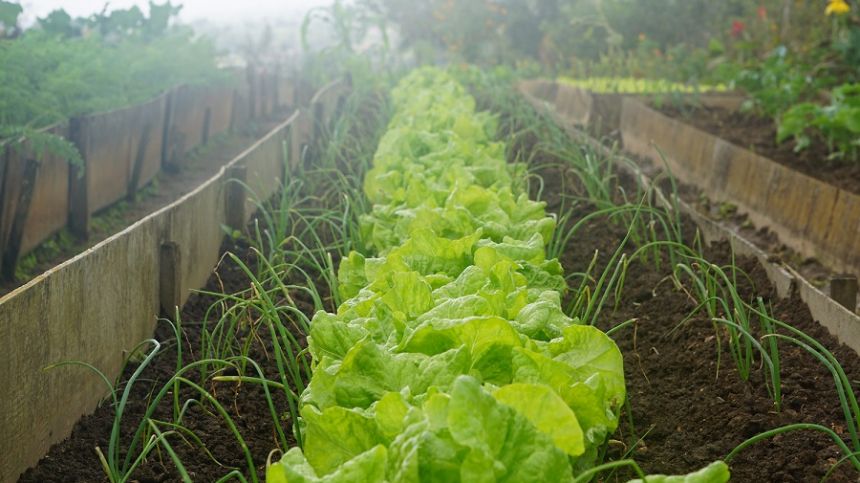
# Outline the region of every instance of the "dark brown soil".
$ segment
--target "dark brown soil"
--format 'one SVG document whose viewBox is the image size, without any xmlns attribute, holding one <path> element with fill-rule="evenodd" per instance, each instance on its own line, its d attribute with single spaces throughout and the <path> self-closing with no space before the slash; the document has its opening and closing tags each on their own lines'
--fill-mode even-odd
<svg viewBox="0 0 860 483">
<path fill-rule="evenodd" d="M 631 297 L 642 302 L 626 303 L 602 322 L 607 328 L 629 318 L 638 318 L 635 327 L 615 337 L 625 356 L 626 375 L 636 436 L 644 438 L 633 454 L 647 472 L 682 473 L 700 467 L 715 459 L 723 458 L 738 444 L 764 431 L 797 422 L 814 422 L 835 430 L 847 439 L 845 423 L 833 381 L 827 370 L 807 353 L 787 343 L 781 344 L 783 409 L 778 413 L 767 392 L 762 371 L 753 372 L 749 382 L 742 381 L 727 350 L 725 333 L 715 330 L 707 320 L 698 317 L 682 330 L 670 335 L 669 331 L 695 308 L 687 296 L 667 283 L 660 285 L 656 274 L 633 275 L 630 287 L 656 286 L 653 297 Z M 746 450 L 731 463 L 735 481 L 818 481 L 841 456 L 838 448 L 824 435 L 810 432 L 795 432 L 761 443 Z M 850 349 L 841 347 L 812 319 L 804 304 L 797 299 L 773 300 L 763 270 L 750 260 L 739 260 L 741 267 L 753 274 L 761 294 L 772 304 L 774 315 L 815 337 L 835 350 L 849 374 L 860 375 L 860 360 Z M 848 466 L 843 466 L 830 481 L 855 481 L 858 475 Z M 710 259 L 728 262 L 727 246 L 714 247 Z M 632 441 L 629 427 L 622 426 L 618 436 L 621 441 Z M 721 367 L 717 367 L 716 337 L 722 337 Z"/>
<path fill-rule="evenodd" d="M 830 152 L 825 142 L 815 139 L 810 147 L 800 152 L 794 152 L 795 144 L 792 140 L 781 144 L 776 143 L 777 126 L 771 119 L 763 118 L 747 113 L 715 107 L 701 107 L 680 109 L 667 104 L 659 109 L 665 114 L 680 119 L 702 130 L 717 136 L 805 174 L 856 194 L 860 194 L 860 163 L 849 160 L 828 160 Z"/>
<path fill-rule="evenodd" d="M 672 334 L 672 330 L 696 308 L 694 302 L 667 279 L 667 267 L 660 271 L 651 266 L 633 264 L 616 311 L 610 307 L 601 314 L 600 328 L 607 329 L 634 318 L 637 322 L 613 335 L 623 353 L 633 426 L 626 422 L 626 413 L 607 454 L 607 459 L 634 458 L 647 473 L 676 474 L 690 472 L 726 456 L 732 449 L 752 436 L 787 424 L 803 422 L 817 423 L 834 430 L 848 441 L 846 426 L 832 376 L 815 358 L 797 347 L 781 342 L 783 409 L 778 413 L 767 391 L 762 371 L 756 367 L 749 381 L 742 381 L 727 349 L 725 331 L 716 331 L 706 318 L 698 316 Z M 730 463 L 734 482 L 796 482 L 818 481 L 842 456 L 837 446 L 823 434 L 806 431 L 782 435 L 748 448 Z M 774 316 L 810 334 L 834 352 L 853 381 L 860 376 L 860 356 L 838 342 L 812 318 L 807 308 L 796 296 L 786 300 L 777 299 L 762 267 L 754 259 L 737 259 L 737 264 L 749 274 L 755 284 L 745 284 L 743 294 L 751 300 L 760 295 L 772 307 Z M 588 223 L 561 257 L 567 273 L 585 270 L 596 249 L 601 252 L 598 274 L 626 234 L 626 227 L 598 220 Z M 562 200 L 556 193 L 575 191 L 576 183 L 554 168 L 541 171 L 551 212 Z M 706 258 L 721 265 L 732 261 L 727 244 L 719 244 L 708 249 Z M 844 463 L 828 481 L 857 481 L 860 474 Z M 611 481 L 624 481 L 635 476 L 631 472 L 610 476 Z M 716 337 L 723 341 L 718 368 Z M 577 208 L 581 216 L 593 211 L 591 206 Z"/>
</svg>

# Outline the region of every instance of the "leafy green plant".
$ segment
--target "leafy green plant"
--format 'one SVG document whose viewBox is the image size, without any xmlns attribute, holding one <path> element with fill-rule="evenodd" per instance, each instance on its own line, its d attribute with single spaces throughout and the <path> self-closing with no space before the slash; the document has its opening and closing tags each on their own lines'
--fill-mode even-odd
<svg viewBox="0 0 860 483">
<path fill-rule="evenodd" d="M 125 14 L 134 16 L 133 28 L 125 24 L 106 28 L 104 35 L 76 36 L 60 13 L 44 19 L 50 29 L 29 29 L 14 39 L 0 41 L 0 86 L 0 143 L 15 144 L 28 140 L 80 165 L 80 155 L 68 142 L 50 134 L 42 133 L 41 129 L 74 116 L 110 110 L 147 100 L 174 86 L 185 83 L 201 83 L 227 80 L 226 75 L 217 68 L 214 46 L 205 39 L 197 39 L 189 28 L 167 27 L 169 18 L 178 11 L 168 5 L 151 5 L 149 18 L 136 9 L 134 14 L 116 10 L 108 16 L 116 21 Z M 99 25 L 109 21 L 99 18 L 92 20 Z M 73 37 L 62 37 L 58 31 L 65 31 Z M 116 35 L 117 28 L 123 35 Z"/>
<path fill-rule="evenodd" d="M 780 117 L 777 141 L 783 142 L 790 138 L 794 138 L 796 151 L 807 149 L 816 138 L 826 143 L 831 153 L 830 159 L 838 158 L 857 161 L 860 150 L 860 84 L 843 84 L 833 90 L 830 105 L 824 106 L 814 103 L 801 103 L 793 106 Z"/>
<path fill-rule="evenodd" d="M 16 33 L 19 16 L 23 13 L 23 8 L 16 2 L 11 2 L 4 0 L 0 0 L 0 40 L 4 36 L 10 36 Z"/>
<path fill-rule="evenodd" d="M 762 115 L 776 119 L 784 112 L 800 101 L 814 96 L 823 80 L 810 74 L 810 67 L 802 64 L 797 64 L 791 57 L 789 51 L 784 45 L 774 50 L 764 61 L 749 68 L 743 68 L 732 75 L 732 84 L 745 91 L 749 98 L 741 108 L 754 111 Z"/>
</svg>

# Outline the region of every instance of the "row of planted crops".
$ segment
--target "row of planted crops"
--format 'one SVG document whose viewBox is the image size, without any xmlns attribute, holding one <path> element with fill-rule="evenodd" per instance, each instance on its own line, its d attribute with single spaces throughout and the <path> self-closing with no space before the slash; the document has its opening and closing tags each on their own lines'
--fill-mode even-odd
<svg viewBox="0 0 860 483">
<path fill-rule="evenodd" d="M 376 153 L 363 187 L 374 208 L 361 220 L 361 244 L 376 256 L 365 257 L 355 251 L 341 263 L 339 273 L 341 304 L 336 314 L 318 313 L 311 323 L 309 346 L 316 368 L 301 401 L 302 422 L 296 429 L 305 445 L 289 451 L 267 471 L 267 481 L 404 481 L 568 481 L 592 467 L 607 436 L 614 433 L 625 394 L 621 355 L 613 341 L 598 329 L 578 323 L 564 314 L 560 300 L 567 287 L 559 261 L 546 259 L 545 246 L 553 236 L 556 220 L 545 213 L 544 204 L 529 200 L 522 183 L 524 167 L 506 164 L 504 145 L 493 141 L 493 116 L 475 112 L 475 101 L 443 71 L 429 69 L 412 72 L 392 93 L 395 115 Z"/>
<path fill-rule="evenodd" d="M 213 282 L 171 322 L 164 320 L 154 339 L 139 346 L 110 402 L 99 409 L 106 426 L 87 422 L 20 481 L 41 481 L 72 455 L 90 455 L 85 465 L 100 468 L 110 481 L 262 481 L 274 482 L 569 481 L 725 482 L 739 452 L 800 430 L 822 433 L 809 449 L 843 477 L 856 462 L 858 408 L 849 373 L 822 343 L 777 318 L 783 306 L 769 298 L 732 254 L 713 255 L 673 208 L 652 204 L 655 188 L 625 181 L 621 167 L 518 103 L 503 105 L 516 95 L 504 78 L 468 71 L 421 68 L 404 77 L 390 93 L 380 94 L 385 84 L 365 84 L 361 78 L 327 139 L 291 173 L 275 201 L 256 200 L 260 211 L 244 237 L 234 232 Z M 685 373 L 693 388 L 703 372 L 707 386 L 739 384 L 773 419 L 754 425 L 736 418 L 726 425 L 727 439 L 700 443 L 687 415 L 678 413 L 677 430 L 699 454 L 682 465 L 650 460 L 646 467 L 695 472 L 685 476 L 646 476 L 635 462 L 648 458 L 650 415 L 638 403 L 668 348 L 655 341 L 685 329 L 685 324 L 703 326 L 695 360 L 712 362 L 683 368 L 669 386 L 653 380 L 653 389 L 691 406 L 707 404 L 698 394 L 686 392 Z M 805 417 L 808 400 L 797 406 L 797 378 L 780 367 L 798 360 L 794 348 L 825 374 L 799 386 L 834 402 L 831 414 Z M 495 112 L 481 112 L 464 83 L 477 84 Z M 680 299 L 679 308 L 652 305 L 665 297 Z M 533 154 L 523 154 L 523 139 L 535 141 Z M 658 325 L 643 322 L 666 312 Z"/>
</svg>

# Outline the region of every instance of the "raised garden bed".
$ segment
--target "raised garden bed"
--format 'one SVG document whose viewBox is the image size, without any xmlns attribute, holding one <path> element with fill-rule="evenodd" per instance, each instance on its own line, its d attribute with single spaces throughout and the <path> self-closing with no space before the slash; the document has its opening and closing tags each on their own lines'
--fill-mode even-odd
<svg viewBox="0 0 860 483">
<path fill-rule="evenodd" d="M 112 211 L 108 218 L 115 219 L 124 206 L 155 191 L 153 182 L 158 176 L 166 187 L 179 187 L 180 193 L 167 189 L 166 196 L 177 198 L 190 188 L 167 178 L 178 177 L 187 183 L 189 169 L 199 169 L 197 184 L 215 173 L 198 161 L 199 150 L 231 132 L 239 148 L 255 134 L 239 140 L 255 122 L 261 122 L 264 128 L 273 126 L 269 117 L 278 109 L 284 110 L 296 107 L 295 91 L 282 84 L 275 86 L 282 91 L 270 89 L 258 100 L 268 108 L 252 119 L 247 92 L 251 87 L 238 82 L 209 85 L 181 86 L 146 102 L 103 113 L 78 116 L 43 131 L 67 140 L 76 146 L 79 159 L 31 149 L 31 141 L 25 141 L 24 149 L 4 144 L 0 152 L 0 274 L 5 292 L 28 281 L 39 267 L 50 267 L 128 225 L 112 222 L 107 230 L 103 219 L 93 223 L 92 218 Z M 249 82 L 275 82 L 279 77 L 273 74 L 258 78 L 249 71 Z M 218 144 L 222 164 L 238 153 Z M 194 166 L 184 166 L 180 164 L 193 162 Z"/>
<path fill-rule="evenodd" d="M 725 346 L 718 350 L 715 330 L 707 317 L 698 316 L 674 331 L 696 308 L 696 302 L 666 279 L 666 272 L 639 265 L 628 276 L 617 310 L 606 312 L 600 327 L 608 329 L 630 319 L 637 322 L 613 336 L 623 353 L 633 426 L 622 425 L 610 450 L 614 458 L 632 457 L 649 473 L 679 474 L 690 472 L 728 454 L 737 444 L 769 429 L 800 422 L 815 422 L 844 431 L 844 419 L 831 375 L 820 363 L 802 349 L 785 347 L 782 352 L 784 410 L 776 412 L 760 372 L 748 382 L 742 381 Z M 752 447 L 730 463 L 733 481 L 817 481 L 843 456 L 827 437 L 813 432 L 782 435 Z M 752 283 L 745 287 L 745 297 L 760 297 L 773 307 L 774 315 L 813 336 L 835 352 L 848 373 L 860 375 L 860 358 L 855 351 L 839 343 L 829 332 L 813 319 L 805 305 L 796 295 L 781 300 L 757 260 L 741 257 L 733 259 L 729 245 L 722 241 L 707 251 L 708 259 L 719 264 L 735 263 L 751 277 Z M 600 219 L 584 225 L 575 243 L 570 243 L 561 261 L 572 271 L 585 271 L 595 248 L 603 253 L 602 261 L 622 242 L 628 230 Z M 567 183 L 551 181 L 565 179 L 565 172 L 542 170 L 551 207 L 561 205 L 560 194 L 574 195 L 576 183 L 567 173 Z M 855 481 L 858 472 L 843 466 L 829 481 Z M 625 472 L 610 481 L 624 481 L 636 475 Z M 582 217 L 593 211 L 593 207 L 582 207 Z"/>
<path fill-rule="evenodd" d="M 856 235 L 860 216 L 856 194 L 820 180 L 764 156 L 730 140 L 722 139 L 693 125 L 689 112 L 674 118 L 646 105 L 653 99 L 629 96 L 617 102 L 622 104 L 617 135 L 622 139 L 624 149 L 643 160 L 650 160 L 653 168 L 658 170 L 668 165 L 673 175 L 692 188 L 691 202 L 706 196 L 711 205 L 731 207 L 731 214 L 737 213 L 746 217 L 736 224 L 745 231 L 749 225 L 769 232 L 755 231 L 748 233 L 766 249 L 772 249 L 785 254 L 784 260 L 826 285 L 830 274 L 860 273 L 860 246 Z M 562 102 L 565 98 L 589 96 L 566 84 L 546 81 L 531 81 L 520 86 L 520 90 L 536 101 L 545 102 L 562 121 L 591 130 L 595 127 L 589 116 L 583 116 L 581 104 L 566 105 Z M 728 94 L 693 97 L 701 107 L 698 112 L 736 112 L 742 99 Z M 679 110 L 664 102 L 660 108 L 679 115 Z M 572 89 L 577 90 L 577 96 L 562 93 Z M 710 124 L 700 119 L 696 123 Z"/>
<path fill-rule="evenodd" d="M 860 194 L 860 163 L 849 160 L 828 160 L 831 154 L 825 143 L 818 142 L 812 143 L 808 149 L 795 151 L 795 142 L 789 140 L 784 143 L 777 143 L 777 127 L 772 120 L 738 110 L 719 107 L 699 107 L 691 106 L 680 108 L 670 105 L 654 106 L 666 115 L 694 126 L 701 130 L 726 140 L 776 162 L 854 194 Z"/>
<path fill-rule="evenodd" d="M 625 373 L 630 389 L 632 426 L 622 427 L 612 453 L 617 457 L 632 457 L 652 472 L 683 473 L 731 451 L 735 444 L 762 432 L 783 425 L 816 420 L 831 428 L 844 429 L 838 395 L 827 384 L 832 381 L 829 372 L 807 353 L 794 347 L 782 349 L 785 396 L 783 411 L 775 410 L 760 373 L 748 383 L 742 382 L 735 367 L 725 365 L 731 358 L 725 347 L 715 347 L 719 337 L 706 317 L 687 318 L 697 307 L 689 293 L 674 286 L 661 271 L 641 265 L 629 273 L 617 310 L 607 314 L 604 329 L 628 320 L 637 321 L 622 334 L 613 335 L 625 356 Z M 814 433 L 788 433 L 751 447 L 731 462 L 733 481 L 817 481 L 842 457 L 828 438 Z M 742 290 L 749 297 L 761 296 L 772 305 L 774 315 L 815 337 L 834 351 L 848 372 L 860 370 L 858 352 L 839 343 L 829 331 L 819 324 L 784 275 L 767 273 L 778 268 L 761 266 L 759 260 L 733 255 L 728 243 L 720 241 L 705 252 L 713 263 L 737 264 L 751 277 Z M 584 271 L 594 248 L 602 250 L 601 264 L 628 233 L 626 227 L 593 220 L 579 230 L 589 242 L 571 244 L 563 258 L 565 266 Z M 582 189 L 575 170 L 543 169 L 542 174 L 547 186 L 542 187 L 551 207 L 565 205 L 565 192 L 575 195 Z M 857 472 L 841 467 L 828 481 L 855 481 Z M 628 193 L 635 189 L 626 169 L 619 172 L 620 183 Z M 539 158 L 536 163 L 546 166 L 558 165 L 560 160 Z M 563 115 L 551 109 L 550 114 L 563 120 Z M 597 149 L 606 156 L 616 156 L 609 151 Z M 614 477 L 621 482 L 633 474 Z M 777 289 L 769 280 L 774 279 L 782 285 Z M 583 207 L 580 217 L 594 208 Z M 849 333 L 834 326 L 835 333 Z M 826 309 L 818 313 L 833 317 Z"/>
<path fill-rule="evenodd" d="M 622 133 L 625 150 L 658 162 L 665 161 L 674 175 L 684 182 L 696 186 L 715 201 L 732 203 L 749 216 L 756 226 L 766 226 L 778 235 L 783 242 L 800 253 L 818 259 L 834 271 L 860 274 L 860 237 L 856 237 L 860 224 L 860 196 L 811 177 L 732 143 L 702 131 L 680 120 L 667 117 L 636 100 L 628 98 L 624 102 Z"/>
<path fill-rule="evenodd" d="M 228 205 L 226 197 L 242 185 L 254 198 L 266 200 L 278 189 L 271 182 L 285 179 L 287 147 L 315 143 L 307 129 L 291 129 L 293 125 L 328 124 L 326 119 L 313 119 L 308 113 L 298 113 L 279 125 L 201 183 L 196 189 L 84 252 L 0 299 L 0 331 L 4 345 L 3 366 L 9 368 L 8 393 L 0 402 L 7 417 L 3 418 L 3 432 L 9 436 L 1 448 L 9 457 L 2 460 L 0 479 L 11 480 L 45 453 L 49 445 L 65 437 L 80 416 L 91 412 L 106 390 L 98 377 L 66 367 L 43 371 L 46 366 L 65 360 L 89 360 L 112 381 L 123 367 L 124 351 L 130 351 L 142 340 L 151 335 L 158 312 L 171 315 L 184 304 L 192 290 L 205 284 L 219 258 L 219 248 L 227 227 L 242 228 L 252 214 L 243 198 Z M 320 102 L 336 103 L 344 92 L 329 87 L 329 94 L 320 98 Z M 38 335 L 22 342 L 11 334 L 31 331 L 39 326 Z"/>
<path fill-rule="evenodd" d="M 107 449 L 109 436 L 114 423 L 114 408 L 107 403 L 78 422 L 69 438 L 53 447 L 37 466 L 28 470 L 19 478 L 18 482 L 86 482 L 101 481 L 106 477 L 93 450 L 96 446 Z M 224 475 L 226 467 L 243 467 L 244 454 L 236 446 L 235 437 L 216 414 L 198 407 L 192 409 L 183 420 L 184 426 L 199 435 L 210 454 L 194 446 L 178 445 L 177 450 L 194 481 L 216 481 Z M 275 430 L 262 389 L 255 385 L 212 384 L 210 388 L 238 425 L 261 473 L 265 470 L 266 458 L 274 443 Z M 143 373 L 144 380 L 136 384 L 130 394 L 129 403 L 124 412 L 121 439 L 128 442 L 148 409 L 150 396 L 175 374 L 177 365 L 175 348 L 165 350 Z M 219 317 L 220 312 L 210 313 L 211 307 L 222 299 L 217 295 L 193 294 L 180 313 L 181 320 L 189 322 L 183 327 L 181 342 L 185 365 L 199 360 L 202 341 L 201 321 L 209 317 Z M 202 290 L 214 294 L 233 294 L 245 291 L 251 282 L 239 265 L 225 257 Z M 136 481 L 181 481 L 175 467 L 165 458 L 152 459 L 133 475 Z M 253 267 L 258 257 L 245 242 L 226 241 L 222 248 L 221 254 L 233 253 L 245 264 Z M 251 357 L 260 362 L 265 374 L 277 374 L 276 362 L 265 355 L 272 350 L 271 344 L 255 344 L 250 351 Z M 178 342 L 167 320 L 158 323 L 153 338 L 171 347 Z M 315 310 L 314 302 L 306 292 L 296 290 L 292 295 L 310 318 Z M 153 418 L 168 420 L 173 416 L 170 404 L 164 404 L 154 413 Z M 179 396 L 183 400 L 200 396 L 187 386 Z M 137 368 L 136 364 L 126 368 L 120 379 L 126 382 Z M 281 396 L 275 400 L 279 408 L 286 408 L 286 400 Z M 324 287 L 322 278 L 313 281 Z M 297 279 L 292 282 L 308 283 Z M 297 332 L 296 337 L 305 337 Z"/>
</svg>

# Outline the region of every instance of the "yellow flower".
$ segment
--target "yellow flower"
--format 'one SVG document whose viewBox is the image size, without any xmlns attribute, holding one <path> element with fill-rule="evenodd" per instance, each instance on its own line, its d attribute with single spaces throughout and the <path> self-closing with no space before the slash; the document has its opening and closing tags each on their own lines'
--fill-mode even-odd
<svg viewBox="0 0 860 483">
<path fill-rule="evenodd" d="M 845 0 L 829 0 L 828 6 L 826 7 L 825 14 L 830 15 L 834 14 L 841 15 L 848 13 L 850 11 L 850 7 Z"/>
</svg>

